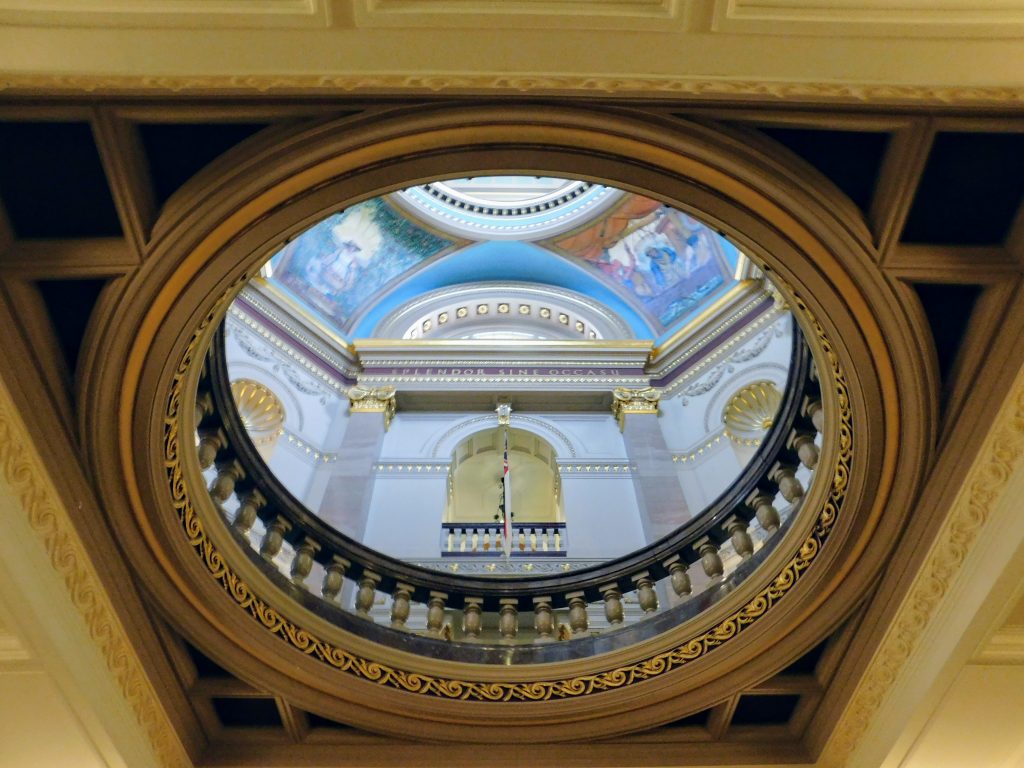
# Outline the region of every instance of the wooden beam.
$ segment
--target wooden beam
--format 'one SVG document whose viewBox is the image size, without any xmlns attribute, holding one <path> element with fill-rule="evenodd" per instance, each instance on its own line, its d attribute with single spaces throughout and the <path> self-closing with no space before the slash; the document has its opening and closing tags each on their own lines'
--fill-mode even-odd
<svg viewBox="0 0 1024 768">
<path fill-rule="evenodd" d="M 868 221 L 878 249 L 880 263 L 885 264 L 890 252 L 898 242 L 911 207 L 934 137 L 934 125 L 931 119 L 922 119 L 909 124 L 904 128 L 893 133 L 883 160 L 872 203 L 868 215 Z"/>
<path fill-rule="evenodd" d="M 6 274 L 29 279 L 50 279 L 121 276 L 135 269 L 139 263 L 139 254 L 124 238 L 84 238 L 80 239 L 41 240 L 15 240 L 0 257 L 0 264 Z"/>
<path fill-rule="evenodd" d="M 128 242 L 134 251 L 138 262 L 144 258 L 151 228 L 156 216 L 156 206 L 147 162 L 142 144 L 135 125 L 117 118 L 109 109 L 97 108 L 94 112 L 92 122 L 93 133 L 120 220 Z"/>
<path fill-rule="evenodd" d="M 890 276 L 906 280 L 951 283 L 989 283 L 1007 279 L 1024 270 L 1024 264 L 1016 260 L 1011 253 L 1001 246 L 987 247 L 898 244 L 891 248 L 885 261 L 884 270 Z"/>
</svg>

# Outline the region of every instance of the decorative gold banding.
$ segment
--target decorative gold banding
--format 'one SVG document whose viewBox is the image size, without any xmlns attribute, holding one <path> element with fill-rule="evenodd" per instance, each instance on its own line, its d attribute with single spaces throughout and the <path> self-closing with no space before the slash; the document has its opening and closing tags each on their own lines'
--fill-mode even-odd
<svg viewBox="0 0 1024 768">
<path fill-rule="evenodd" d="M 219 305 L 210 311 L 197 329 L 180 360 L 172 380 L 165 413 L 163 437 L 164 466 L 172 505 L 189 543 L 213 579 L 235 603 L 265 629 L 295 649 L 335 669 L 388 688 L 447 699 L 497 702 L 569 699 L 615 689 L 665 674 L 697 660 L 739 635 L 763 617 L 791 591 L 819 555 L 842 510 L 848 489 L 853 452 L 852 414 L 847 380 L 838 358 L 821 325 L 811 317 L 802 301 L 795 302 L 808 321 L 830 370 L 838 407 L 832 427 L 836 430 L 836 462 L 831 474 L 831 489 L 810 532 L 775 577 L 740 608 L 710 628 L 668 650 L 639 661 L 590 674 L 563 679 L 516 682 L 468 681 L 413 672 L 357 655 L 292 622 L 262 598 L 240 578 L 206 532 L 184 477 L 181 452 L 192 444 L 187 439 L 183 444 L 180 427 L 185 397 L 184 387 L 208 327 L 219 314 Z"/>
</svg>

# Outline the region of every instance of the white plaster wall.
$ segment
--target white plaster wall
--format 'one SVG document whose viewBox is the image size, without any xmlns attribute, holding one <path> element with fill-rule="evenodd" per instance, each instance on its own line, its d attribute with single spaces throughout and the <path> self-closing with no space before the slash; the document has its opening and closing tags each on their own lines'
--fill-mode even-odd
<svg viewBox="0 0 1024 768">
<path fill-rule="evenodd" d="M 574 475 L 562 475 L 563 498 L 568 542 L 567 556 L 574 558 L 609 558 L 627 554 L 645 545 L 633 482 L 630 477 L 596 477 L 588 474 Z"/>
<path fill-rule="evenodd" d="M 440 473 L 428 475 L 396 476 L 378 476 L 375 480 L 364 544 L 395 557 L 411 559 L 439 557 L 441 528 L 446 492 L 446 474 Z"/>
</svg>

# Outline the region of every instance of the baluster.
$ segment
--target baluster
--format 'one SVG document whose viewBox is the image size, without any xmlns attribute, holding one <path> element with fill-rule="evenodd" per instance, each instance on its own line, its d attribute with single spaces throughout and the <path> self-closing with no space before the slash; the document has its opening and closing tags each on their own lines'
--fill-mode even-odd
<svg viewBox="0 0 1024 768">
<path fill-rule="evenodd" d="M 518 539 L 518 549 L 521 551 L 525 551 L 526 547 L 526 535 L 524 529 L 521 529 L 517 532 L 513 532 L 513 534 L 516 538 L 514 540 L 514 544 Z"/>
<path fill-rule="evenodd" d="M 296 548 L 293 559 L 290 572 L 293 583 L 300 586 L 304 586 L 305 579 L 308 577 L 312 569 L 315 555 L 320 549 L 320 544 L 307 536 L 300 545 Z"/>
<path fill-rule="evenodd" d="M 448 529 L 447 534 L 447 551 L 452 552 L 453 550 L 454 534 L 452 529 Z"/>
<path fill-rule="evenodd" d="M 326 566 L 321 593 L 324 599 L 330 602 L 334 602 L 340 593 L 344 580 L 345 573 L 351 566 L 350 561 L 335 554 L 330 563 Z"/>
<path fill-rule="evenodd" d="M 624 618 L 621 592 L 619 591 L 617 583 L 610 583 L 599 588 L 605 602 L 605 615 L 611 628 L 621 624 Z"/>
<path fill-rule="evenodd" d="M 814 427 L 819 433 L 824 432 L 824 410 L 821 401 L 817 397 L 805 396 L 801 408 L 801 413 L 806 417 L 810 419 Z"/>
<path fill-rule="evenodd" d="M 706 575 L 710 578 L 714 579 L 722 576 L 724 572 L 724 567 L 718 550 L 718 546 L 707 537 L 704 537 L 693 544 L 694 549 L 701 557 L 701 563 Z"/>
<path fill-rule="evenodd" d="M 483 531 L 482 538 L 482 547 L 483 551 L 489 551 L 491 547 L 491 541 L 492 531 L 489 527 Z M 497 546 L 497 536 L 495 532 L 495 546 Z"/>
<path fill-rule="evenodd" d="M 442 592 L 432 591 L 429 594 L 427 616 L 427 633 L 438 638 L 442 635 L 445 605 L 448 598 L 447 594 Z"/>
<path fill-rule="evenodd" d="M 213 403 L 211 394 L 208 390 L 201 393 L 197 393 L 194 412 L 195 420 L 195 425 L 198 430 L 206 416 L 213 413 Z"/>
<path fill-rule="evenodd" d="M 746 505 L 754 510 L 757 519 L 764 530 L 769 533 L 775 532 L 780 527 L 780 517 L 778 511 L 773 505 L 774 497 L 757 488 L 745 501 Z"/>
<path fill-rule="evenodd" d="M 358 583 L 359 588 L 356 597 L 356 609 L 357 615 L 370 619 L 370 611 L 374 604 L 376 589 L 381 580 L 381 576 L 370 571 L 364 571 L 362 574 Z"/>
<path fill-rule="evenodd" d="M 681 558 L 681 556 L 677 554 L 666 560 L 663 564 L 669 572 L 671 585 L 677 596 L 682 597 L 692 594 L 692 584 L 688 572 L 688 566 Z"/>
<path fill-rule="evenodd" d="M 499 600 L 500 607 L 499 618 L 499 630 L 504 642 L 512 642 L 516 636 L 518 631 L 518 598 L 503 598 Z"/>
<path fill-rule="evenodd" d="M 213 465 L 217 455 L 220 451 L 227 447 L 227 441 L 225 433 L 221 429 L 205 430 L 200 431 L 200 439 L 197 449 L 197 454 L 200 467 L 204 471 Z"/>
<path fill-rule="evenodd" d="M 790 435 L 787 441 L 787 448 L 796 452 L 802 464 L 808 469 L 815 470 L 819 457 L 819 452 L 818 448 L 814 442 L 814 436 L 808 432 L 793 430 Z"/>
<path fill-rule="evenodd" d="M 632 577 L 632 581 L 636 584 L 638 599 L 639 603 L 645 614 L 655 613 L 658 608 L 658 601 L 656 592 L 654 588 L 654 582 L 650 577 L 650 573 L 645 571 Z"/>
<path fill-rule="evenodd" d="M 535 620 L 534 626 L 538 636 L 535 641 L 538 643 L 548 643 L 554 641 L 554 618 L 551 603 L 553 599 L 549 596 L 533 597 Z"/>
<path fill-rule="evenodd" d="M 769 473 L 769 479 L 777 484 L 784 499 L 791 503 L 794 503 L 805 494 L 803 487 L 799 480 L 794 476 L 795 467 L 777 461 Z"/>
<path fill-rule="evenodd" d="M 405 629 L 405 624 L 410 612 L 410 600 L 414 587 L 398 582 L 392 595 L 391 627 L 395 629 Z"/>
<path fill-rule="evenodd" d="M 748 525 L 747 521 L 736 515 L 732 515 L 723 524 L 723 529 L 730 534 L 732 544 L 736 553 L 740 555 L 743 559 L 749 558 L 753 553 L 753 543 L 748 531 Z"/>
<path fill-rule="evenodd" d="M 282 517 L 278 516 L 267 526 L 260 548 L 260 553 L 266 560 L 272 560 L 280 551 L 284 542 L 284 536 L 290 530 L 291 525 L 287 520 Z"/>
<path fill-rule="evenodd" d="M 546 552 L 549 551 L 549 540 L 552 534 L 552 529 L 546 527 L 542 529 L 542 551 Z"/>
<path fill-rule="evenodd" d="M 233 494 L 237 481 L 245 477 L 244 471 L 238 461 L 232 460 L 217 465 L 217 476 L 210 485 L 209 492 L 214 501 L 221 504 L 227 501 Z"/>
<path fill-rule="evenodd" d="M 463 618 L 463 631 L 467 641 L 475 641 L 479 639 L 482 626 L 482 608 L 483 598 L 477 597 L 464 597 Z"/>
<path fill-rule="evenodd" d="M 478 530 L 474 528 L 472 532 L 471 551 L 475 552 L 478 551 L 479 538 L 479 534 Z"/>
<path fill-rule="evenodd" d="M 587 631 L 588 625 L 587 604 L 585 600 L 583 591 L 567 593 L 566 598 L 569 605 L 569 614 L 570 626 L 574 635 L 581 634 Z"/>
<path fill-rule="evenodd" d="M 560 529 L 555 527 L 554 532 L 554 551 L 561 551 L 561 542 Z"/>
<path fill-rule="evenodd" d="M 240 506 L 236 513 L 232 526 L 242 534 L 246 534 L 253 526 L 257 518 L 259 509 L 266 505 L 266 498 L 257 490 L 253 488 L 247 491 L 242 498 Z"/>
<path fill-rule="evenodd" d="M 537 552 L 537 535 L 536 528 L 530 528 L 530 552 Z"/>
<path fill-rule="evenodd" d="M 467 541 L 467 532 L 464 527 L 459 529 L 459 538 L 460 542 L 459 551 L 463 553 L 466 551 Z"/>
</svg>

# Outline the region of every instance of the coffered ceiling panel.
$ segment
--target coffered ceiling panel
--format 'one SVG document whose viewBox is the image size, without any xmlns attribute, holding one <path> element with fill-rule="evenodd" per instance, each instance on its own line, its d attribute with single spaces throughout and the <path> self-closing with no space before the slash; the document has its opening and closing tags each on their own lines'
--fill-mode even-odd
<svg viewBox="0 0 1024 768">
<path fill-rule="evenodd" d="M 549 0 L 542 2 L 531 0 L 508 0 L 498 3 L 475 0 L 355 0 L 355 17 L 358 27 L 435 27 L 439 28 L 492 26 L 498 20 L 503 27 L 520 29 L 557 27 L 561 29 L 610 29 L 628 31 L 651 30 L 675 30 L 684 26 L 691 0 Z"/>
<path fill-rule="evenodd" d="M 96 28 L 104 27 L 201 29 L 211 27 L 243 29 L 268 28 L 327 27 L 330 23 L 330 0 L 40 0 L 0 0 L 0 25 L 11 24 Z"/>
<path fill-rule="evenodd" d="M 924 37 L 947 38 L 1018 37 L 1024 34 L 1024 4 L 1018 0 L 950 0 L 943 2 L 916 0 L 894 3 L 883 0 L 715 0 L 714 27 L 715 31 L 745 34 L 784 34 L 823 35 L 849 37 Z"/>
</svg>

